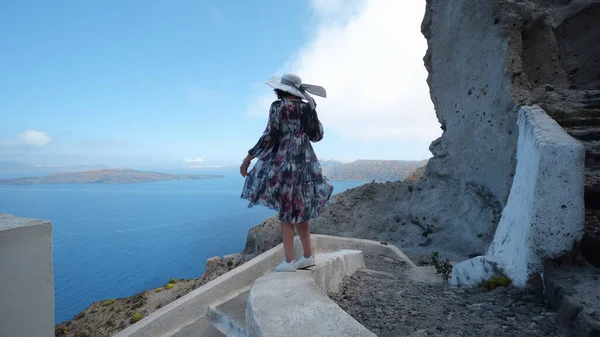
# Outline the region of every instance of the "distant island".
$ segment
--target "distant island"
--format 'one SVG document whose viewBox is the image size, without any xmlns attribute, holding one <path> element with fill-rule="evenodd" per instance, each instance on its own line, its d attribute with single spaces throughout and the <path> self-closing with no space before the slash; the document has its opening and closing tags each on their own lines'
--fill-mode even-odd
<svg viewBox="0 0 600 337">
<path fill-rule="evenodd" d="M 357 180 L 383 182 L 390 181 L 402 181 L 411 175 L 418 169 L 426 165 L 427 160 L 414 161 L 396 160 L 357 160 L 352 162 L 346 163 L 338 161 L 328 160 L 322 160 L 321 163 L 323 174 L 332 180 Z"/>
<path fill-rule="evenodd" d="M 66 173 L 88 171 L 106 169 L 110 169 L 111 167 L 107 165 L 101 164 L 77 165 L 32 165 L 14 161 L 0 161 L 0 176 L 15 176 L 17 175 L 21 177 L 28 175 L 29 176 L 39 176 L 57 173 Z"/>
<path fill-rule="evenodd" d="M 99 170 L 76 172 L 55 173 L 44 176 L 15 178 L 9 179 L 0 179 L 0 185 L 22 185 L 45 184 L 85 184 L 89 183 L 112 184 L 139 183 L 164 181 L 175 180 L 194 180 L 218 178 L 223 177 L 222 175 L 177 174 L 172 174 L 132 170 L 128 169 L 103 169 Z"/>
</svg>

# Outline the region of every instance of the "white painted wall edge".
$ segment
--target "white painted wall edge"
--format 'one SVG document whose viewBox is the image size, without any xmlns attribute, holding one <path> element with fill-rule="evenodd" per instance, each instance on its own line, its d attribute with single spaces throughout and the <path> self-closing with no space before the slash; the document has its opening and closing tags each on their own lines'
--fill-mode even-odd
<svg viewBox="0 0 600 337">
<path fill-rule="evenodd" d="M 584 227 L 584 211 L 583 190 L 585 149 L 582 144 L 569 135 L 539 106 L 524 106 L 519 109 L 517 122 L 519 129 L 516 170 L 507 204 L 504 209 L 490 248 L 486 254 L 457 264 L 453 269 L 451 284 L 473 286 L 500 273 L 506 274 L 516 286 L 525 286 L 530 277 L 543 271 L 543 260 L 557 257 L 569 251 L 582 236 Z"/>
</svg>

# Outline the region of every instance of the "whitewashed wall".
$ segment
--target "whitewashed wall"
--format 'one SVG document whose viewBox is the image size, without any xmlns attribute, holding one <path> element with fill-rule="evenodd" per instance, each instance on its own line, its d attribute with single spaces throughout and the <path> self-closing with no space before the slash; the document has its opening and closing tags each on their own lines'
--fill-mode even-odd
<svg viewBox="0 0 600 337">
<path fill-rule="evenodd" d="M 451 283 L 455 285 L 475 285 L 501 272 L 505 273 L 516 286 L 524 286 L 531 276 L 542 271 L 544 260 L 562 255 L 573 247 L 574 242 L 580 239 L 584 228 L 584 206 L 583 195 L 584 161 L 585 154 L 583 146 L 569 135 L 537 105 L 519 108 L 517 121 L 519 130 L 517 150 L 517 164 L 511 191 L 492 243 L 486 255 L 465 261 L 453 267 Z"/>
</svg>

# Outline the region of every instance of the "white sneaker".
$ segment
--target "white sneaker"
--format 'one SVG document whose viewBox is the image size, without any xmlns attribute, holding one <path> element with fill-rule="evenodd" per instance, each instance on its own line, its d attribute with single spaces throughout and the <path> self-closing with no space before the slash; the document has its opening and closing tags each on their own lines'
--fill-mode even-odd
<svg viewBox="0 0 600 337">
<path fill-rule="evenodd" d="M 296 268 L 300 269 L 304 269 L 310 267 L 315 266 L 315 262 L 314 255 L 309 256 L 311 257 L 306 258 L 303 256 L 296 264 Z"/>
<path fill-rule="evenodd" d="M 295 272 L 296 270 L 296 265 L 295 260 L 293 260 L 290 262 L 289 263 L 285 261 L 285 259 L 282 260 L 282 261 L 275 269 L 276 272 Z"/>
</svg>

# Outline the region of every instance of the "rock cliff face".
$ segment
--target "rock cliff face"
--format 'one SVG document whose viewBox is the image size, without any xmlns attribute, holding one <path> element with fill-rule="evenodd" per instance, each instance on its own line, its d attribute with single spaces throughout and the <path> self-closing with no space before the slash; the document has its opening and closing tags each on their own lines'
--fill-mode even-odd
<svg viewBox="0 0 600 337">
<path fill-rule="evenodd" d="M 520 105 L 538 104 L 570 134 L 586 146 L 586 178 L 585 182 L 586 232 L 581 243 L 582 251 L 589 261 L 598 265 L 600 253 L 598 221 L 600 205 L 600 24 L 600 1 L 589 0 L 473 1 L 442 1 L 428 0 L 422 30 L 428 41 L 429 48 L 424 60 L 429 73 L 428 81 L 436 111 L 444 132 L 441 138 L 432 143 L 431 150 L 434 155 L 427 168 L 426 177 L 444 176 L 472 183 L 489 190 L 503 206 L 506 202 L 515 166 L 516 112 Z"/>
<path fill-rule="evenodd" d="M 430 149 L 434 156 L 429 162 L 426 173 L 428 177 L 442 176 L 474 184 L 488 190 L 504 205 L 508 196 L 514 171 L 517 134 L 516 121 L 517 105 L 510 92 L 510 70 L 515 65 L 507 60 L 508 44 L 502 25 L 495 21 L 499 9 L 495 7 L 496 1 L 460 1 L 427 1 L 426 13 L 422 26 L 422 31 L 428 41 L 428 50 L 424 59 L 429 75 L 427 79 L 438 119 L 444 131 L 441 137 L 432 143 Z"/>
</svg>

